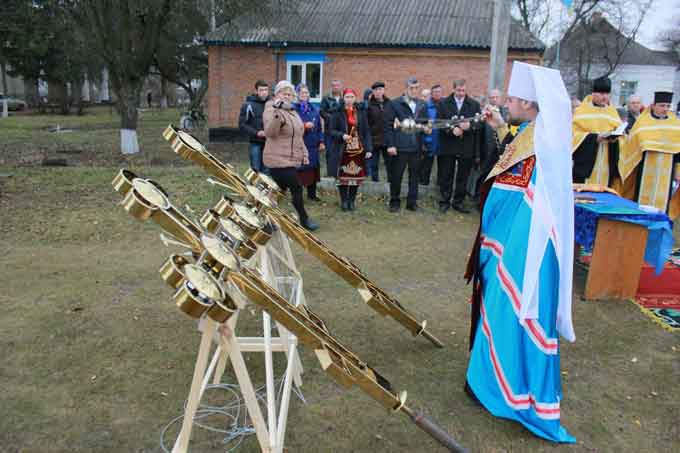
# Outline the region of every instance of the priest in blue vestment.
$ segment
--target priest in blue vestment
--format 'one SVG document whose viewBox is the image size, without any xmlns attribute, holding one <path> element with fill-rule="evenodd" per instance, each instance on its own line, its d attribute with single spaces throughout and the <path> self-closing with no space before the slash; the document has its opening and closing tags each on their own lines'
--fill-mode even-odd
<svg viewBox="0 0 680 453">
<path fill-rule="evenodd" d="M 513 66 L 506 104 L 512 125 L 519 127 L 518 133 L 507 146 L 482 186 L 482 206 L 479 232 L 468 266 L 466 277 L 473 281 L 472 320 L 470 339 L 471 352 L 467 374 L 466 391 L 483 405 L 491 414 L 519 422 L 536 435 L 554 442 L 576 442 L 561 424 L 560 336 L 569 341 L 575 340 L 571 316 L 573 258 L 574 207 L 571 174 L 571 102 L 559 71 L 515 61 Z M 503 142 L 508 127 L 497 112 L 488 111 L 489 124 L 496 129 L 499 143 Z"/>
</svg>

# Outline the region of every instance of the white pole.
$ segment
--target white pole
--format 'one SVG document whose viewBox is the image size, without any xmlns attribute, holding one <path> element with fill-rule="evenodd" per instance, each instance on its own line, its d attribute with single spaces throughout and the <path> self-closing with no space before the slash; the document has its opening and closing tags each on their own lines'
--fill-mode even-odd
<svg viewBox="0 0 680 453">
<path fill-rule="evenodd" d="M 0 115 L 4 118 L 6 118 L 9 116 L 8 111 L 8 101 L 5 97 L 2 101 L 3 105 L 2 111 L 2 115 Z"/>
</svg>

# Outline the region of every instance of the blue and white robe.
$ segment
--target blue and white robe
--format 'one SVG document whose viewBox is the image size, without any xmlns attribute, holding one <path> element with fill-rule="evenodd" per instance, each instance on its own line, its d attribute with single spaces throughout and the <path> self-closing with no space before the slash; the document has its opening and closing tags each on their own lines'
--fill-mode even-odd
<svg viewBox="0 0 680 453">
<path fill-rule="evenodd" d="M 560 412 L 561 390 L 559 344 L 556 323 L 558 299 L 559 268 L 552 238 L 549 242 L 540 268 L 539 289 L 539 318 L 520 323 L 521 294 L 531 219 L 534 188 L 536 178 L 535 157 L 530 156 L 496 176 L 484 203 L 480 229 L 477 271 L 479 306 L 479 320 L 476 326 L 467 375 L 468 385 L 482 405 L 495 416 L 518 421 L 536 435 L 554 442 L 575 442 L 574 438 L 560 425 Z"/>
</svg>

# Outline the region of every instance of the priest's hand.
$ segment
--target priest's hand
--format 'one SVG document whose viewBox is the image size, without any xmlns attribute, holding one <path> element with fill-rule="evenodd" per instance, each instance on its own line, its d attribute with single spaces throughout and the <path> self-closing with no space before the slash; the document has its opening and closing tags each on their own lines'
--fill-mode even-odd
<svg viewBox="0 0 680 453">
<path fill-rule="evenodd" d="M 505 122 L 499 110 L 490 106 L 486 106 L 483 112 L 484 117 L 487 124 L 489 124 L 492 128 L 497 129 L 505 124 Z"/>
<path fill-rule="evenodd" d="M 457 137 L 461 137 L 463 135 L 463 131 L 460 127 L 456 126 L 453 129 L 453 135 Z"/>
</svg>

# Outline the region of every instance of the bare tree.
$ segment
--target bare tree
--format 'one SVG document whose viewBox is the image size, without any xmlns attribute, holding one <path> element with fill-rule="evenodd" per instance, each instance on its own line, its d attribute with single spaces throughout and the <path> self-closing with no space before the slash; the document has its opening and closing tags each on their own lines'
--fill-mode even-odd
<svg viewBox="0 0 680 453">
<path fill-rule="evenodd" d="M 658 38 L 668 50 L 674 51 L 680 58 L 680 15 L 676 15 L 673 20 L 674 26 L 668 29 L 663 31 L 659 34 Z"/>
<path fill-rule="evenodd" d="M 631 1 L 627 0 L 577 0 L 573 5 L 573 14 L 568 21 L 561 24 L 564 31 L 558 45 L 554 45 L 547 50 L 545 57 L 546 63 L 561 70 L 566 84 L 582 98 L 589 90 L 593 78 L 611 75 L 621 63 L 631 47 L 638 45 L 635 41 L 639 28 L 652 1 L 648 0 Z"/>
<path fill-rule="evenodd" d="M 117 108 L 121 118 L 121 151 L 125 154 L 137 153 L 139 149 L 137 131 L 139 98 L 144 82 L 159 46 L 161 34 L 172 8 L 179 0 L 72 0 L 67 4 L 82 36 L 87 36 L 91 52 L 104 62 L 108 70 L 110 83 L 117 97 Z"/>
</svg>

